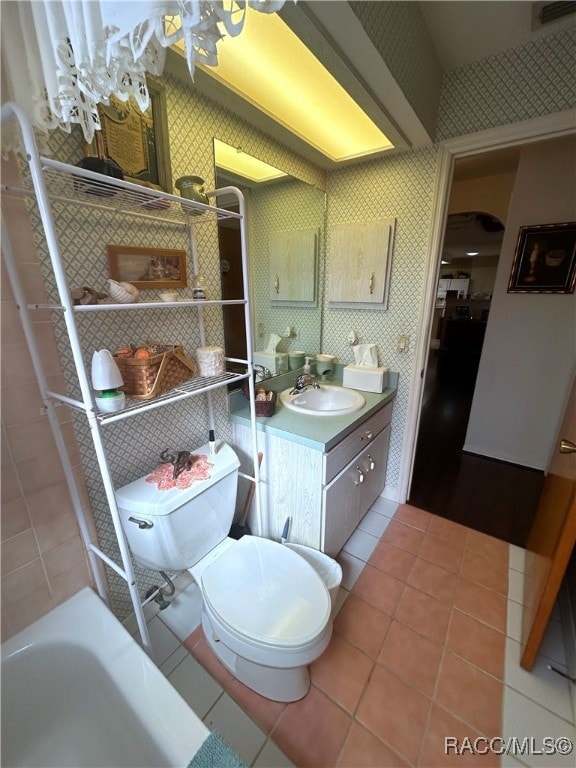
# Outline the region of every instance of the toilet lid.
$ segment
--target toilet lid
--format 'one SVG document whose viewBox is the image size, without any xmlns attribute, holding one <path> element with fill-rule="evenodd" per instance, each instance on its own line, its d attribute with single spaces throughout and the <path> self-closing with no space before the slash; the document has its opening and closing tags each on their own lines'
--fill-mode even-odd
<svg viewBox="0 0 576 768">
<path fill-rule="evenodd" d="M 243 536 L 211 565 L 207 567 L 201 578 L 204 599 L 221 622 L 238 634 L 269 646 L 298 648 L 318 636 L 326 626 L 330 616 L 331 602 L 327 587 L 309 563 L 294 551 L 275 542 L 252 536 Z"/>
</svg>

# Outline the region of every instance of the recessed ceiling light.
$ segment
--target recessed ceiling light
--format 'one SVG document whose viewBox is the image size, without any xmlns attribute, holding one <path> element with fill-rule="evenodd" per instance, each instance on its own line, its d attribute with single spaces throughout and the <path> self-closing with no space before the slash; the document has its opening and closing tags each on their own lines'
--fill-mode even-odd
<svg viewBox="0 0 576 768">
<path fill-rule="evenodd" d="M 218 67 L 213 67 L 197 64 L 198 68 L 217 80 L 334 161 L 349 160 L 393 148 L 392 143 L 356 103 L 347 92 L 282 20 L 278 14 L 265 14 L 247 9 L 245 24 L 241 33 L 236 37 L 226 36 L 218 42 Z M 183 54 L 183 44 L 177 44 L 178 52 Z"/>
</svg>

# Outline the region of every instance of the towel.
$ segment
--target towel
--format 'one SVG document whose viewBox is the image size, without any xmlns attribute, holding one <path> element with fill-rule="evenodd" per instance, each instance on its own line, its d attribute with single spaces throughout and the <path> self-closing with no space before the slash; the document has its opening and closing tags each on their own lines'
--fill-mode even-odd
<svg viewBox="0 0 576 768">
<path fill-rule="evenodd" d="M 203 743 L 188 765 L 188 768 L 248 768 L 247 764 L 242 760 L 224 739 L 218 731 L 213 731 Z"/>
</svg>

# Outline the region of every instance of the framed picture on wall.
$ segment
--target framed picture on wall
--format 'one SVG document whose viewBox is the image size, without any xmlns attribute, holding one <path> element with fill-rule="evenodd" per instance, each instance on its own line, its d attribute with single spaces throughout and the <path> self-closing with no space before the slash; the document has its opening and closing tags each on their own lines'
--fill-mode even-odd
<svg viewBox="0 0 576 768">
<path fill-rule="evenodd" d="M 574 292 L 576 283 L 576 222 L 520 227 L 508 288 L 508 293 L 551 293 L 568 294 Z"/>
<path fill-rule="evenodd" d="M 109 105 L 98 105 L 98 109 L 102 130 L 96 133 L 94 140 L 84 147 L 85 156 L 94 156 L 110 158 L 122 170 L 125 180 L 173 193 L 166 110 L 165 89 L 152 78 L 146 78 L 151 103 L 146 111 L 142 114 L 133 96 L 125 103 L 111 95 Z"/>
<path fill-rule="evenodd" d="M 186 251 L 182 250 L 142 248 L 126 245 L 107 245 L 107 251 L 110 277 L 114 280 L 129 282 L 140 290 L 148 290 L 186 287 L 187 283 L 186 262 Z"/>
</svg>

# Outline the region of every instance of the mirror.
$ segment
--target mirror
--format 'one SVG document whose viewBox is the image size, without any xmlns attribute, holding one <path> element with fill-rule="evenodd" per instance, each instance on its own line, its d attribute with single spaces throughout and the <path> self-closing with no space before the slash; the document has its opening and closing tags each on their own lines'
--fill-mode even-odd
<svg viewBox="0 0 576 768">
<path fill-rule="evenodd" d="M 324 192 L 215 138 L 214 145 L 216 187 L 238 186 L 246 197 L 248 242 L 248 257 L 252 302 L 252 338 L 255 364 L 269 362 L 263 377 L 280 373 L 289 365 L 289 352 L 300 351 L 313 356 L 321 350 L 322 289 L 324 276 L 325 224 L 325 196 Z M 219 239 L 223 298 L 237 298 L 241 291 L 242 281 L 239 231 L 236 222 L 222 221 L 219 225 Z M 277 274 L 272 275 L 270 265 L 273 249 L 279 238 L 286 242 L 297 242 L 293 256 L 303 260 L 296 272 L 306 287 L 292 300 L 276 299 L 272 288 Z M 226 356 L 246 358 L 243 306 L 224 306 L 224 328 Z M 269 352 L 275 347 L 278 355 L 258 355 L 259 352 Z"/>
</svg>

